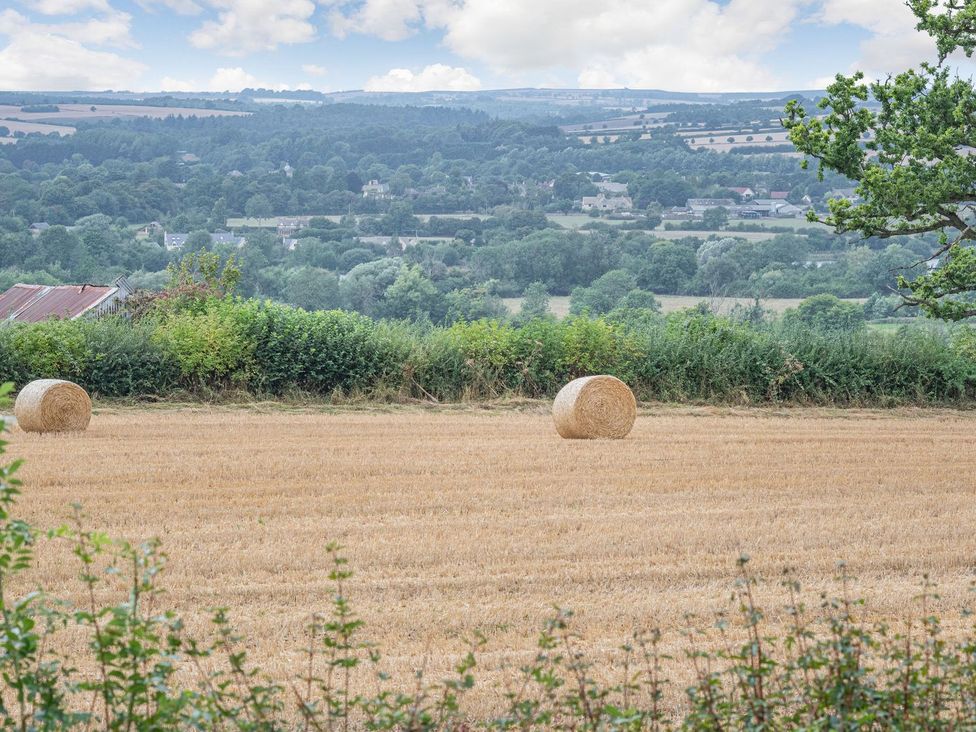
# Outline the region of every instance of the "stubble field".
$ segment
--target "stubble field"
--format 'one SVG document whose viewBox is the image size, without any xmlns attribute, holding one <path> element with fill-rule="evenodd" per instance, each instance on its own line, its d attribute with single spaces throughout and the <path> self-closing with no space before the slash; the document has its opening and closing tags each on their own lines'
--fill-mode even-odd
<svg viewBox="0 0 976 732">
<path fill-rule="evenodd" d="M 64 522 L 72 502 L 82 503 L 90 525 L 132 540 L 160 536 L 171 561 L 164 579 L 167 604 L 187 616 L 191 632 L 205 632 L 208 607 L 227 606 L 256 660 L 281 679 L 289 675 L 301 658 L 302 631 L 312 612 L 327 607 L 329 596 L 327 541 L 341 541 L 356 570 L 349 593 L 395 675 L 423 665 L 437 678 L 465 648 L 462 638 L 480 630 L 488 636 L 474 711 L 486 711 L 507 672 L 531 654 L 536 632 L 555 604 L 572 609 L 590 650 L 612 667 L 612 651 L 636 628 L 663 628 L 665 650 L 680 656 L 686 612 L 697 614 L 703 624 L 727 605 L 738 556 L 745 551 L 762 580 L 759 594 L 774 631 L 787 620 L 780 572 L 792 566 L 815 608 L 821 591 L 837 592 L 837 561 L 847 561 L 855 592 L 868 600 L 867 615 L 899 622 L 913 612 L 924 571 L 941 584 L 938 609 L 951 621 L 967 599 L 976 554 L 976 455 L 972 438 L 976 417 L 964 413 L 646 408 L 626 441 L 573 442 L 557 438 L 544 405 L 514 410 L 420 410 L 321 412 L 233 410 L 102 410 L 86 433 L 74 436 L 11 435 L 10 454 L 25 458 L 23 513 L 44 528 Z M 63 546 L 43 547 L 36 578 L 54 592 L 79 598 L 75 564 Z"/>
</svg>

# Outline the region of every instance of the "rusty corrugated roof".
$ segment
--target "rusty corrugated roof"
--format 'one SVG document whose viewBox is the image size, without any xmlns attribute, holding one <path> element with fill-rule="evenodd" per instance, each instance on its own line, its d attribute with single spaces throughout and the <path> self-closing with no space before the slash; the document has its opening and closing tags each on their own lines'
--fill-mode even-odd
<svg viewBox="0 0 976 732">
<path fill-rule="evenodd" d="M 81 315 L 115 292 L 117 288 L 112 286 L 84 285 L 68 285 L 50 286 L 28 285 L 18 283 L 0 295 L 0 318 L 25 322 L 37 322 L 53 318 L 72 319 Z"/>
<path fill-rule="evenodd" d="M 19 311 L 40 295 L 47 287 L 40 285 L 34 285 L 16 284 L 0 295 L 0 319 L 6 320 L 12 318 Z"/>
</svg>

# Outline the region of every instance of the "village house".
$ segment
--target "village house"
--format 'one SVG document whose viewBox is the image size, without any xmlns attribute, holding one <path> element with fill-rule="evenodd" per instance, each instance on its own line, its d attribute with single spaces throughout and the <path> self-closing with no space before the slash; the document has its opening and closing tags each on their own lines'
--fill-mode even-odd
<svg viewBox="0 0 976 732">
<path fill-rule="evenodd" d="M 210 234 L 211 244 L 224 244 L 233 245 L 240 248 L 246 245 L 247 241 L 246 237 L 227 232 L 222 231 L 220 232 L 215 232 Z"/>
<path fill-rule="evenodd" d="M 277 233 L 280 236 L 288 236 L 308 226 L 310 217 L 285 217 L 278 218 L 276 223 Z"/>
<path fill-rule="evenodd" d="M 746 201 L 753 199 L 757 193 L 754 190 L 748 187 L 733 187 L 728 190 L 733 191 L 739 196 L 741 200 Z"/>
<path fill-rule="evenodd" d="M 164 233 L 164 247 L 169 251 L 183 248 L 189 235 L 188 233 Z"/>
<path fill-rule="evenodd" d="M 632 199 L 628 196 L 613 196 L 609 197 L 602 193 L 595 196 L 583 196 L 581 203 L 581 211 L 586 212 L 593 211 L 608 212 L 623 211 L 633 209 L 633 204 Z"/>
<path fill-rule="evenodd" d="M 90 284 L 53 286 L 17 283 L 0 295 L 0 321 L 13 322 L 38 322 L 51 319 L 64 319 L 73 320 L 85 317 L 96 317 L 118 311 L 123 302 L 135 291 L 125 277 L 120 277 L 111 285 L 94 285 Z"/>
<path fill-rule="evenodd" d="M 362 193 L 364 198 L 369 198 L 379 200 L 386 200 L 392 198 L 389 185 L 376 180 L 372 180 L 362 186 Z"/>
</svg>

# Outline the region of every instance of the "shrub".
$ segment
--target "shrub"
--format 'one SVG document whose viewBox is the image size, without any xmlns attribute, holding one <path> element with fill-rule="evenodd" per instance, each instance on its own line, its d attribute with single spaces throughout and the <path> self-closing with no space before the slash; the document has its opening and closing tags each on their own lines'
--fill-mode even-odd
<svg viewBox="0 0 976 732">
<path fill-rule="evenodd" d="M 246 383 L 248 370 L 253 357 L 253 343 L 247 337 L 248 322 L 245 316 L 247 310 L 230 299 L 210 299 L 201 307 L 201 312 L 179 311 L 159 317 L 151 339 L 179 364 L 181 375 L 195 386 L 226 383 L 232 376 L 238 383 Z"/>
<path fill-rule="evenodd" d="M 375 336 L 376 324 L 365 316 L 339 311 L 323 311 L 309 312 L 264 302 L 260 306 L 246 308 L 249 338 L 253 341 L 253 365 L 252 383 L 258 389 L 277 394 L 295 388 L 326 395 L 336 390 L 364 389 L 374 384 L 380 376 L 390 371 L 385 349 Z"/>
<path fill-rule="evenodd" d="M 180 367 L 176 360 L 153 339 L 153 331 L 144 325 L 134 325 L 125 320 L 117 318 L 107 318 L 101 320 L 88 322 L 80 329 L 85 338 L 89 356 L 79 377 L 79 383 L 95 395 L 115 397 L 130 396 L 165 395 L 177 385 L 180 374 Z"/>
<path fill-rule="evenodd" d="M 35 324 L 12 324 L 5 343 L 10 349 L 11 369 L 8 373 L 19 379 L 21 383 L 40 378 L 62 378 L 77 381 L 84 372 L 85 365 L 90 355 L 82 326 L 71 321 L 61 320 L 52 320 Z"/>
</svg>

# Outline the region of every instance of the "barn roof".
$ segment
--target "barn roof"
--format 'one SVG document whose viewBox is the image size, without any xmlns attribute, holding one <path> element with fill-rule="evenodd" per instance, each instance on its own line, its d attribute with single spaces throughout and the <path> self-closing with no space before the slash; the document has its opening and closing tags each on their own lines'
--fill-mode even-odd
<svg viewBox="0 0 976 732">
<path fill-rule="evenodd" d="M 53 318 L 73 319 L 80 316 L 119 290 L 117 286 L 102 286 L 89 284 L 49 286 L 17 283 L 0 295 L 0 319 L 24 322 L 37 322 Z"/>
</svg>

